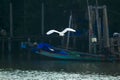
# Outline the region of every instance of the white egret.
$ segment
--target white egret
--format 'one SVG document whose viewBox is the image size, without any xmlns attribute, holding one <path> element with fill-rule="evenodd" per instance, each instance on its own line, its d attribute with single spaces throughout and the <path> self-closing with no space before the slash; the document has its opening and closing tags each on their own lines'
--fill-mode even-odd
<svg viewBox="0 0 120 80">
<path fill-rule="evenodd" d="M 66 32 L 70 31 L 71 32 L 75 32 L 77 31 L 71 28 L 65 28 L 64 30 L 60 32 L 56 30 L 52 29 L 54 30 L 50 30 L 45 34 L 49 35 L 53 33 L 58 33 L 60 37 L 61 36 L 64 36 Z"/>
</svg>

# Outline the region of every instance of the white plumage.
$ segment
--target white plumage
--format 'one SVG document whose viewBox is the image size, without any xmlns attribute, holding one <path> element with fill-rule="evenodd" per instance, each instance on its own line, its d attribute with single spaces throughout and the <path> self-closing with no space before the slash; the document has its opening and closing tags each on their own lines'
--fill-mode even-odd
<svg viewBox="0 0 120 80">
<path fill-rule="evenodd" d="M 60 37 L 61 36 L 64 36 L 66 32 L 71 31 L 71 32 L 75 32 L 77 31 L 71 28 L 65 28 L 64 30 L 60 32 L 56 30 L 50 30 L 45 34 L 49 35 L 53 33 L 58 33 Z"/>
</svg>

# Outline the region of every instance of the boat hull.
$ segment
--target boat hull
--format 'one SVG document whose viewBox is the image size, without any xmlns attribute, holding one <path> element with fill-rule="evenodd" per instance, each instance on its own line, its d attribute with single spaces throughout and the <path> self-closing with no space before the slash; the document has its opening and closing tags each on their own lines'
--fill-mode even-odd
<svg viewBox="0 0 120 80">
<path fill-rule="evenodd" d="M 63 55 L 55 53 L 44 51 L 43 50 L 38 53 L 40 55 L 40 59 L 43 60 L 61 60 L 74 61 L 72 60 L 77 61 L 120 61 L 120 59 L 118 58 L 111 57 L 97 56 L 92 56 L 86 55 L 82 56 L 84 55 L 80 56 L 67 55 Z"/>
</svg>

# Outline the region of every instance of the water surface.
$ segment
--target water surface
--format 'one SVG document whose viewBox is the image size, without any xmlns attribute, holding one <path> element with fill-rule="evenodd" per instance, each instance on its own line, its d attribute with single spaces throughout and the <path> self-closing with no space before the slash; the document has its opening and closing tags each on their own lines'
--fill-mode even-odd
<svg viewBox="0 0 120 80">
<path fill-rule="evenodd" d="M 1 64 L 2 66 L 0 70 L 0 80 L 119 80 L 120 78 L 120 65 L 119 63 L 111 62 L 84 62 L 68 61 L 34 61 L 32 62 L 27 62 L 29 63 L 24 62 L 16 63 L 8 65 L 4 64 L 4 68 L 2 64 Z"/>
</svg>

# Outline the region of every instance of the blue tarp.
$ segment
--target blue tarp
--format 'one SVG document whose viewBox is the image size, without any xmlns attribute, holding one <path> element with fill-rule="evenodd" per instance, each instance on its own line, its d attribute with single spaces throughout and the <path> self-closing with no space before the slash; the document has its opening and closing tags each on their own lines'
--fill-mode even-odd
<svg viewBox="0 0 120 80">
<path fill-rule="evenodd" d="M 60 54 L 67 55 L 67 52 L 63 50 L 56 50 L 52 45 L 45 43 L 42 43 L 38 44 L 37 48 L 40 49 L 54 53 Z M 51 49 L 52 49 L 52 50 L 51 51 Z"/>
<path fill-rule="evenodd" d="M 38 50 L 42 50 L 54 53 L 58 54 L 67 55 L 67 52 L 63 50 L 59 50 L 54 48 L 52 45 L 45 43 L 39 43 L 37 46 L 29 47 L 29 50 L 30 48 L 32 52 L 37 53 L 40 51 Z M 21 44 L 21 48 L 26 49 L 28 49 L 27 46 L 27 44 Z"/>
<path fill-rule="evenodd" d="M 45 43 L 41 43 L 39 44 L 38 44 L 37 48 L 40 49 L 46 50 L 47 51 L 51 51 L 49 52 L 53 51 L 51 52 L 62 54 L 66 54 L 68 53 L 63 50 L 58 50 L 54 48 L 54 47 L 49 44 Z M 52 49 L 53 50 L 51 50 L 51 49 Z"/>
</svg>

